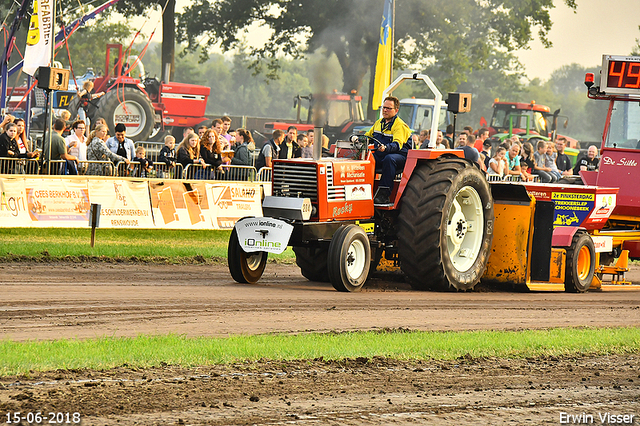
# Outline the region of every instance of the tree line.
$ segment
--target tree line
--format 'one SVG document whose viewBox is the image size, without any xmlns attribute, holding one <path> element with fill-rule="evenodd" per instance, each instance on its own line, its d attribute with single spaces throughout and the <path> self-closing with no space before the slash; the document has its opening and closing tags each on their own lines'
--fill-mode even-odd
<svg viewBox="0 0 640 426">
<path fill-rule="evenodd" d="M 75 74 L 80 75 L 89 67 L 99 72 L 104 66 L 105 43 L 122 42 L 127 46 L 136 30 L 130 26 L 128 17 L 143 15 L 153 8 L 164 9 L 163 21 L 164 41 L 149 47 L 143 61 L 149 73 L 162 77 L 162 62 L 172 63 L 172 80 L 206 85 L 212 88 L 208 109 L 208 113 L 290 118 L 294 116 L 293 97 L 298 94 L 337 90 L 346 92 L 356 90 L 369 100 L 371 74 L 375 62 L 383 0 L 195 0 L 181 13 L 175 13 L 175 0 L 120 0 L 112 10 L 127 13 L 115 23 L 108 12 L 80 30 L 69 42 Z M 443 93 L 450 91 L 473 93 L 472 112 L 459 117 L 459 123 L 477 128 L 481 117 L 490 120 L 492 99 L 528 102 L 532 99 L 570 117 L 566 133 L 579 139 L 598 140 L 601 124 L 592 118 L 598 107 L 597 102 L 587 101 L 582 83 L 585 69 L 576 65 L 559 66 L 548 80 L 527 80 L 513 52 L 531 42 L 536 32 L 545 45 L 552 45 L 546 36 L 552 25 L 548 12 L 554 7 L 552 0 L 511 1 L 491 0 L 480 2 L 473 0 L 397 0 L 394 69 L 424 72 L 431 76 Z M 248 46 L 246 33 L 255 21 L 272 30 L 262 46 Z M 67 23 L 81 12 L 70 2 L 61 2 L 62 17 Z M 400 97 L 407 95 L 425 96 L 424 88 L 402 88 L 395 93 Z M 68 61 L 64 47 L 56 58 L 67 66 Z M 568 7 L 576 8 L 575 0 L 563 0 Z M 0 0 L 8 11 L 13 0 Z M 138 53 L 143 47 L 136 43 L 130 52 Z M 214 47 L 221 49 L 226 55 L 212 53 Z M 137 42 L 147 39 L 138 35 Z"/>
</svg>

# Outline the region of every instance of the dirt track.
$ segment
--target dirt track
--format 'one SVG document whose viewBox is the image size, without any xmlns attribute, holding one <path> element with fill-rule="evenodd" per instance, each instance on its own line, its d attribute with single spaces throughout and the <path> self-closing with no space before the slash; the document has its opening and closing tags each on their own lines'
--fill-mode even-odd
<svg viewBox="0 0 640 426">
<path fill-rule="evenodd" d="M 460 360 L 452 362 L 407 363 L 386 359 L 352 360 L 339 363 L 322 361 L 270 362 L 190 369 L 168 366 L 141 371 L 122 368 L 111 371 L 55 372 L 0 380 L 0 414 L 4 423 L 7 411 L 81 411 L 84 424 L 377 424 L 560 424 L 560 413 L 592 415 L 599 425 L 598 413 L 634 414 L 635 425 L 640 414 L 640 355 L 625 357 L 531 360 Z M 580 295 L 551 292 L 520 293 L 496 291 L 465 293 L 413 293 L 398 275 L 375 278 L 361 294 L 337 294 L 329 284 L 311 283 L 302 278 L 295 266 L 269 264 L 262 282 L 253 286 L 234 284 L 224 266 L 201 265 L 81 264 L 19 264 L 0 264 L 0 336 L 15 340 L 126 336 L 171 332 L 195 336 L 221 336 L 238 333 L 291 332 L 396 328 L 439 330 L 544 328 L 558 326 L 640 326 L 640 290 L 594 292 Z M 640 274 L 635 270 L 629 277 L 640 283 Z"/>
</svg>

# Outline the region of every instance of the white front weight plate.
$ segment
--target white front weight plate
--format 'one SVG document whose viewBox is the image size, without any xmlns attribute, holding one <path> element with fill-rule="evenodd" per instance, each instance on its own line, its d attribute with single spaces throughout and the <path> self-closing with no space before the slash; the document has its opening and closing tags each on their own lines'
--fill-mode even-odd
<svg viewBox="0 0 640 426">
<path fill-rule="evenodd" d="M 281 220 L 270 218 L 261 217 L 259 218 L 245 218 L 237 222 L 235 226 L 240 245 L 245 252 L 249 253 L 262 251 L 276 254 L 280 254 L 286 249 L 293 230 L 293 226 Z"/>
</svg>

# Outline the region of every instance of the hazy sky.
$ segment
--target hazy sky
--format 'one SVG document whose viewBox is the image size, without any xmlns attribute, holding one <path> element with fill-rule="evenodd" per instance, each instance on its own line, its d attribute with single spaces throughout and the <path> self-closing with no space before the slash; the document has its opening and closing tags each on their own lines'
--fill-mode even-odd
<svg viewBox="0 0 640 426">
<path fill-rule="evenodd" d="M 585 66 L 601 65 L 602 54 L 628 55 L 635 44 L 635 39 L 640 37 L 640 8 L 640 0 L 577 0 L 578 7 L 575 13 L 560 0 L 554 0 L 555 8 L 550 11 L 553 24 L 549 37 L 553 44 L 553 48 L 545 49 L 538 38 L 529 45 L 531 49 L 517 52 L 521 62 L 525 65 L 527 77 L 547 79 L 553 71 L 563 65 L 575 63 Z M 191 2 L 191 0 L 176 0 L 178 10 Z M 156 40 L 161 40 L 161 35 L 156 35 Z M 159 27 L 157 33 L 162 33 Z"/>
<path fill-rule="evenodd" d="M 560 0 L 553 0 L 556 7 L 550 12 L 553 26 L 548 36 L 554 46 L 546 50 L 538 39 L 530 44 L 531 50 L 517 52 L 526 69 L 527 75 L 531 78 L 538 77 L 544 79 L 548 78 L 551 72 L 563 64 L 577 63 L 584 66 L 602 65 L 602 54 L 629 55 L 636 43 L 636 38 L 640 38 L 640 15 L 640 0 L 577 0 L 578 7 L 575 13 Z"/>
</svg>

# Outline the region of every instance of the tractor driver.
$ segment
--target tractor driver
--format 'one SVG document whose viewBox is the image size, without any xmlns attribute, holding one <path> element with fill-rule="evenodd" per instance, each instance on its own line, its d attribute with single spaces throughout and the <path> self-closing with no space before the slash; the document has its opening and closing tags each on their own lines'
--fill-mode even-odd
<svg viewBox="0 0 640 426">
<path fill-rule="evenodd" d="M 382 118 L 376 121 L 373 126 L 366 134 L 378 141 L 374 155 L 377 170 L 381 168 L 381 176 L 378 188 L 374 200 L 374 205 L 390 205 L 390 196 L 394 178 L 398 171 L 402 170 L 405 164 L 408 150 L 411 148 L 411 130 L 403 120 L 397 116 L 399 108 L 399 101 L 397 97 L 390 96 L 384 99 L 382 107 Z"/>
</svg>

